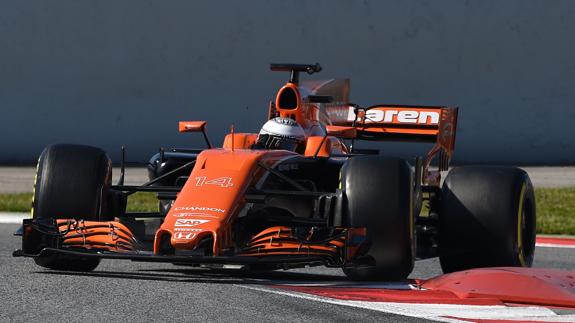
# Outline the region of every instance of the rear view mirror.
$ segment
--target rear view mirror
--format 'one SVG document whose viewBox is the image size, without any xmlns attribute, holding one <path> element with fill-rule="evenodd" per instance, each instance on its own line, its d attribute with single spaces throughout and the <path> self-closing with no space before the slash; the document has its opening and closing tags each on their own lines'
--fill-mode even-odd
<svg viewBox="0 0 575 323">
<path fill-rule="evenodd" d="M 212 148 L 213 147 L 208 137 L 206 132 L 206 128 L 207 122 L 205 121 L 179 121 L 179 132 L 183 133 L 186 132 L 200 132 L 204 135 L 203 136 L 208 148 Z"/>
<path fill-rule="evenodd" d="M 180 121 L 179 124 L 179 132 L 203 132 L 205 127 L 208 123 L 205 121 Z"/>
</svg>

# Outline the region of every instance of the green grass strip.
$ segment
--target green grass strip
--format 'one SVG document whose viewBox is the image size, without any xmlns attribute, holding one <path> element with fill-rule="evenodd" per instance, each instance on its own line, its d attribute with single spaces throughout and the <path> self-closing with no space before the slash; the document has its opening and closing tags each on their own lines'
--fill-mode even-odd
<svg viewBox="0 0 575 323">
<path fill-rule="evenodd" d="M 547 234 L 560 234 L 575 235 L 575 187 L 567 188 L 541 188 L 535 190 L 537 207 L 537 232 Z"/>
<path fill-rule="evenodd" d="M 32 199 L 32 193 L 18 193 L 14 194 L 0 194 L 0 212 L 30 212 Z M 132 212 L 158 212 L 158 201 L 155 193 L 143 192 L 139 192 L 130 196 L 128 199 L 127 211 Z"/>
<path fill-rule="evenodd" d="M 146 192 L 138 192 L 128 197 L 127 210 L 129 212 L 158 212 L 159 210 L 158 208 L 159 202 L 156 196 L 156 193 Z"/>
<path fill-rule="evenodd" d="M 568 188 L 539 188 L 535 190 L 537 206 L 537 232 L 545 234 L 554 234 L 575 235 L 575 187 Z M 0 211 L 9 212 L 29 212 L 32 198 L 32 193 L 19 193 L 17 194 L 0 194 Z M 155 196 L 155 193 L 139 192 L 128 197 L 128 211 L 133 212 L 156 212 L 158 209 L 158 201 Z"/>
<path fill-rule="evenodd" d="M 30 212 L 32 200 L 32 193 L 16 193 L 14 194 L 0 194 L 0 211 L 5 212 Z"/>
</svg>

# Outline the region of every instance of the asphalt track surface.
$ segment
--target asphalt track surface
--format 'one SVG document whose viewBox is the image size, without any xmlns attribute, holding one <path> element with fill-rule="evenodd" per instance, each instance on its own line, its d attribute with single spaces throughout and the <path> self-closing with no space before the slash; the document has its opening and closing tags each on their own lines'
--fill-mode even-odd
<svg viewBox="0 0 575 323">
<path fill-rule="evenodd" d="M 333 282 L 345 284 L 347 280 L 340 270 L 320 267 L 256 274 L 236 269 L 205 269 L 176 266 L 169 264 L 157 264 L 104 260 L 94 272 L 86 273 L 62 272 L 47 270 L 35 265 L 32 259 L 13 258 L 10 253 L 20 245 L 20 238 L 11 234 L 18 228 L 18 224 L 0 224 L 0 270 L 2 277 L 0 281 L 0 322 L 60 321 L 83 322 L 108 321 L 163 321 L 170 322 L 193 321 L 223 322 L 240 321 L 269 321 L 280 322 L 311 321 L 315 322 L 334 321 L 420 322 L 427 320 L 359 308 L 332 304 L 262 291 L 276 284 L 320 283 Z M 534 267 L 553 268 L 575 270 L 575 249 L 537 248 Z M 429 278 L 441 274 L 437 258 L 418 262 L 411 278 Z"/>
<path fill-rule="evenodd" d="M 77 273 L 46 270 L 35 265 L 32 259 L 15 258 L 11 256 L 13 250 L 20 247 L 20 238 L 12 235 L 19 225 L 0 223 L 0 322 L 59 321 L 83 322 L 120 321 L 206 321 L 210 322 L 247 321 L 274 321 L 278 322 L 309 321 L 317 322 L 330 321 L 423 322 L 428 320 L 361 308 L 333 304 L 268 292 L 274 285 L 283 284 L 348 283 L 347 279 L 339 269 L 320 267 L 256 274 L 236 269 L 225 269 L 213 270 L 170 265 L 104 260 L 93 273 Z M 536 187 L 554 187 L 575 186 L 575 167 L 526 168 Z M 34 174 L 34 168 L 2 167 L 0 171 L 0 193 L 27 192 L 31 190 Z M 537 248 L 534 267 L 575 270 L 575 249 Z M 424 279 L 442 274 L 437 259 L 416 262 L 416 268 L 410 277 Z M 146 181 L 147 175 L 143 169 L 128 170 L 127 184 L 140 184 Z"/>
</svg>

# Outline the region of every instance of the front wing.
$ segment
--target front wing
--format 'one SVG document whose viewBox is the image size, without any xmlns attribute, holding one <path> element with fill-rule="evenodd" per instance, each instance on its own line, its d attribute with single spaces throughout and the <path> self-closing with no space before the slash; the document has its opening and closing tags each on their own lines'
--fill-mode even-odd
<svg viewBox="0 0 575 323">
<path fill-rule="evenodd" d="M 276 230 L 270 228 L 255 236 L 252 242 L 248 247 L 217 256 L 203 255 L 193 250 L 178 250 L 172 255 L 158 255 L 144 249 L 143 245 L 135 239 L 128 228 L 117 222 L 102 222 L 75 220 L 27 219 L 23 223 L 22 240 L 22 249 L 14 251 L 13 256 L 38 258 L 47 257 L 73 258 L 74 257 L 128 260 L 142 262 L 160 262 L 187 265 L 215 264 L 220 265 L 261 265 L 278 268 L 291 268 L 322 265 L 334 267 L 344 266 L 353 258 L 364 239 L 365 229 L 344 229 L 337 239 L 312 243 L 295 243 L 293 239 L 289 239 L 289 228 L 283 227 Z"/>
</svg>

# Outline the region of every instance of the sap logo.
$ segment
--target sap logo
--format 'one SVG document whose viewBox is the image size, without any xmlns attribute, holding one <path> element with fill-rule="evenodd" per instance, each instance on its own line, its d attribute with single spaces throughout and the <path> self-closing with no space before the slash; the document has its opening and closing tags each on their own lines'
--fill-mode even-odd
<svg viewBox="0 0 575 323">
<path fill-rule="evenodd" d="M 175 207 L 174 210 L 177 211 L 209 211 L 223 213 L 226 211 L 223 209 L 208 207 L 187 206 L 183 206 L 181 207 Z"/>
<path fill-rule="evenodd" d="M 195 233 L 177 232 L 173 235 L 174 240 L 188 240 L 193 239 L 196 235 Z"/>
<path fill-rule="evenodd" d="M 365 123 L 402 123 L 435 125 L 439 123 L 440 116 L 439 112 L 435 111 L 398 110 L 384 110 L 375 108 L 365 111 L 365 115 L 364 117 Z M 348 121 L 354 121 L 356 117 L 354 110 L 350 109 L 348 116 Z"/>
<path fill-rule="evenodd" d="M 171 215 L 174 217 L 212 217 L 212 218 L 216 217 L 216 216 L 208 214 L 202 213 L 178 213 Z"/>
<path fill-rule="evenodd" d="M 206 220 L 182 219 L 177 219 L 175 223 L 175 226 L 184 227 L 190 227 L 199 225 L 204 224 L 208 222 L 210 222 L 210 220 Z"/>
</svg>

